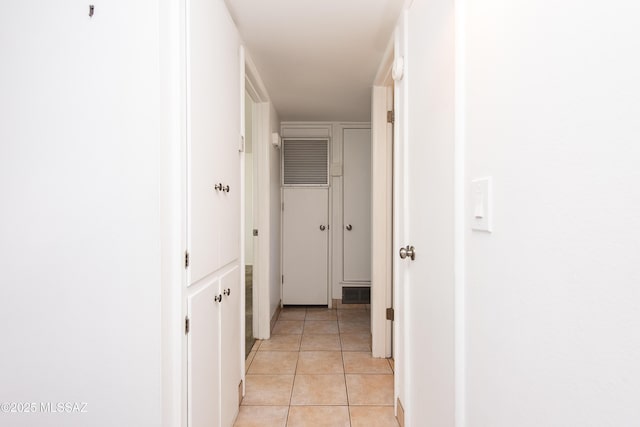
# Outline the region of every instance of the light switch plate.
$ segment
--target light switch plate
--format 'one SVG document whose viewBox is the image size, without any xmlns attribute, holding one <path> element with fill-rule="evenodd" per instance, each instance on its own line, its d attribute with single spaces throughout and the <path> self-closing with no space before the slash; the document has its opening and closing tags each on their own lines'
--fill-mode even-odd
<svg viewBox="0 0 640 427">
<path fill-rule="evenodd" d="M 472 230 L 477 231 L 481 231 L 492 232 L 492 196 L 491 192 L 492 188 L 491 181 L 491 177 L 485 177 L 472 180 L 471 183 L 471 197 L 470 208 Z"/>
</svg>

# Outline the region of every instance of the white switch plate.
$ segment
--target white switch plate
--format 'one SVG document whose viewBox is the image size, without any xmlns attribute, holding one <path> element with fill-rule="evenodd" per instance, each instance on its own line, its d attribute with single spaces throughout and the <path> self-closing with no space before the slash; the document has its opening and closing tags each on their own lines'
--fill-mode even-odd
<svg viewBox="0 0 640 427">
<path fill-rule="evenodd" d="M 492 202 L 491 187 L 491 177 L 485 177 L 472 180 L 471 183 L 471 200 L 470 207 L 472 230 L 477 231 L 481 231 L 492 232 L 492 210 L 491 206 Z"/>
</svg>

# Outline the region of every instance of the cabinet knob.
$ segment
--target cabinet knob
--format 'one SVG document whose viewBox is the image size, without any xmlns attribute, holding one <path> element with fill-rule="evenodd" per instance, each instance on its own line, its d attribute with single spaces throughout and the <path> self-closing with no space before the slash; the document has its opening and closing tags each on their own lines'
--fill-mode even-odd
<svg viewBox="0 0 640 427">
<path fill-rule="evenodd" d="M 228 289 L 224 290 L 223 293 L 226 296 L 230 296 L 231 291 L 229 287 Z"/>
<path fill-rule="evenodd" d="M 346 226 L 346 230 L 349 231 L 351 231 L 353 228 L 351 224 L 350 224 Z"/>
<path fill-rule="evenodd" d="M 220 191 L 224 190 L 223 189 L 223 187 L 222 183 L 219 183 L 214 186 L 215 190 Z"/>
<path fill-rule="evenodd" d="M 231 186 L 227 185 L 223 188 L 223 191 L 229 193 L 230 191 L 230 187 Z"/>
<path fill-rule="evenodd" d="M 222 295 L 218 295 L 214 297 L 214 301 L 220 303 L 222 300 Z"/>
</svg>

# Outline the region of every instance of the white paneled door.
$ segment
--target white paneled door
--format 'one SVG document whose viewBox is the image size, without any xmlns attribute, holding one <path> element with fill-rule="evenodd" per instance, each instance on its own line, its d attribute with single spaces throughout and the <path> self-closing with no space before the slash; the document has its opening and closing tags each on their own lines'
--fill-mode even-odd
<svg viewBox="0 0 640 427">
<path fill-rule="evenodd" d="M 241 329 L 239 320 L 241 315 L 240 269 L 236 266 L 221 278 L 220 283 L 222 298 L 220 303 L 221 309 L 220 327 L 221 371 L 221 426 L 232 426 L 237 413 L 239 404 L 238 387 L 242 376 L 241 362 L 242 358 L 241 343 L 244 333 Z"/>
<path fill-rule="evenodd" d="M 205 285 L 200 291 L 188 297 L 188 311 L 190 332 L 187 337 L 188 352 L 190 356 L 188 366 L 188 422 L 190 426 L 215 426 L 219 424 L 219 403 L 220 397 L 219 378 L 220 361 L 218 348 L 220 340 L 220 324 L 219 304 L 217 300 L 219 293 L 219 282 L 215 280 Z"/>
<path fill-rule="evenodd" d="M 343 279 L 346 282 L 369 282 L 371 278 L 371 129 L 343 129 L 343 162 L 344 166 L 343 181 Z"/>
<path fill-rule="evenodd" d="M 284 188 L 283 193 L 283 284 L 282 299 L 284 305 L 328 305 L 328 243 L 329 235 L 328 212 L 328 187 L 320 188 Z"/>
</svg>

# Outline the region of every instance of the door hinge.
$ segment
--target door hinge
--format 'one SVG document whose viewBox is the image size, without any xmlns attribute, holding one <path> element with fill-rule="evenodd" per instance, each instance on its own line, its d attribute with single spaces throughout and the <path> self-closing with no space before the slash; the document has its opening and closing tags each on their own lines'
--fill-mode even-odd
<svg viewBox="0 0 640 427">
<path fill-rule="evenodd" d="M 387 123 L 389 123 L 393 124 L 395 121 L 395 116 L 394 111 L 387 111 Z"/>
<path fill-rule="evenodd" d="M 394 321 L 394 309 L 392 308 L 387 308 L 386 311 L 386 319 L 389 320 Z"/>
<path fill-rule="evenodd" d="M 190 320 L 188 316 L 186 316 L 185 319 L 185 335 L 189 333 L 190 331 Z"/>
<path fill-rule="evenodd" d="M 185 258 L 184 263 L 185 269 L 189 267 L 190 261 L 190 256 L 188 251 L 185 251 Z"/>
<path fill-rule="evenodd" d="M 282 275 L 281 278 L 281 282 L 283 285 L 284 281 L 284 275 Z"/>
<path fill-rule="evenodd" d="M 282 202 L 281 206 L 281 210 L 284 211 L 284 202 Z"/>
</svg>

